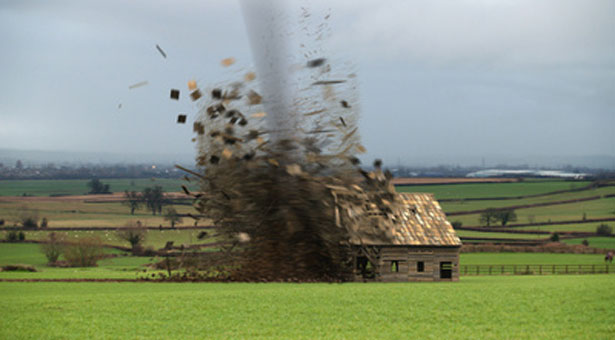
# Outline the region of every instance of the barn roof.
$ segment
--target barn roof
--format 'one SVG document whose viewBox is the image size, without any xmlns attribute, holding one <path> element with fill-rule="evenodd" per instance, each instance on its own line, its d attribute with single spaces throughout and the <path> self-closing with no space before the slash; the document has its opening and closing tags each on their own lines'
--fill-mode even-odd
<svg viewBox="0 0 615 340">
<path fill-rule="evenodd" d="M 402 221 L 395 230 L 393 241 L 394 244 L 420 245 L 435 245 L 460 246 L 461 242 L 438 202 L 432 194 L 424 193 L 401 193 L 399 195 L 405 209 L 402 213 Z"/>
<path fill-rule="evenodd" d="M 354 244 L 373 245 L 400 245 L 423 246 L 460 246 L 461 242 L 437 201 L 432 194 L 424 193 L 390 193 L 386 195 L 370 193 L 365 194 L 364 201 L 358 205 L 356 201 L 348 205 L 345 197 L 337 199 L 338 207 L 336 218 L 341 223 L 348 223 L 347 229 L 351 231 L 350 243 Z"/>
</svg>

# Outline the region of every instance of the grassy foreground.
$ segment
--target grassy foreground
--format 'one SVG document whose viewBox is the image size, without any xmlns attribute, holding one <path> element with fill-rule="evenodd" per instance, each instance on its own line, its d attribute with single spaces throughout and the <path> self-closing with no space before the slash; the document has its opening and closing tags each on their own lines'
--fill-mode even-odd
<svg viewBox="0 0 615 340">
<path fill-rule="evenodd" d="M 163 339 L 240 339 L 245 338 L 276 339 L 404 339 L 418 338 L 439 339 L 609 339 L 615 332 L 615 310 L 611 307 L 615 297 L 612 275 L 589 275 L 585 276 L 480 277 L 464 278 L 458 283 L 375 284 L 173 284 L 137 283 L 0 283 L 0 339 Z"/>
</svg>

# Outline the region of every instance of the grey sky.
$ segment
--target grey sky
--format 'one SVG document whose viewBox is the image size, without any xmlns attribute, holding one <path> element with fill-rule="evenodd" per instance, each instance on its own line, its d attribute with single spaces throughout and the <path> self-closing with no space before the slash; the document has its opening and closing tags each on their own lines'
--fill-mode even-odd
<svg viewBox="0 0 615 340">
<path fill-rule="evenodd" d="M 359 74 L 361 106 L 361 134 L 368 151 L 367 158 L 382 157 L 389 163 L 451 162 L 480 164 L 482 156 L 491 159 L 499 154 L 518 161 L 545 156 L 615 156 L 615 0 L 488 1 L 484 0 L 437 1 L 370 1 L 292 1 L 291 8 L 307 7 L 316 15 L 330 12 L 331 37 L 325 46 L 336 59 L 353 61 Z M 0 1 L 0 148 L 179 154 L 193 153 L 190 127 L 174 124 L 178 111 L 193 113 L 198 109 L 187 100 L 177 103 L 168 99 L 169 88 L 183 88 L 192 77 L 205 84 L 226 80 L 230 74 L 219 66 L 220 59 L 231 56 L 248 68 L 253 61 L 238 1 Z M 147 79 L 150 85 L 130 91 L 127 86 Z M 169 56 L 164 60 L 155 49 L 158 43 Z"/>
</svg>

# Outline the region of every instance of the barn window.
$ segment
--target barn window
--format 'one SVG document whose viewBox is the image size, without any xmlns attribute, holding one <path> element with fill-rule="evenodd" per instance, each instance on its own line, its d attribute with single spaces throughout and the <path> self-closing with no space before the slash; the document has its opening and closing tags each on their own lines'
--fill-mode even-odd
<svg viewBox="0 0 615 340">
<path fill-rule="evenodd" d="M 424 272 L 424 263 L 423 261 L 419 261 L 418 263 L 417 261 L 417 272 Z"/>
<path fill-rule="evenodd" d="M 393 260 L 395 261 L 391 261 L 391 272 L 399 272 L 399 261 L 397 260 Z"/>
</svg>

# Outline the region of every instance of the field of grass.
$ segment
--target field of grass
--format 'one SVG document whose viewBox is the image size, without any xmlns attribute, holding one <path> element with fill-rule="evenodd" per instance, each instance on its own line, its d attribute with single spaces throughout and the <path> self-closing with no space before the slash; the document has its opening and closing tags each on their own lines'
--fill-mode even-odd
<svg viewBox="0 0 615 340">
<path fill-rule="evenodd" d="M 460 255 L 460 265 L 476 265 L 481 264 L 491 265 L 514 264 L 604 264 L 604 255 L 600 254 L 566 254 L 544 253 L 464 253 Z"/>
<path fill-rule="evenodd" d="M 601 222 L 579 223 L 572 224 L 552 225 L 534 226 L 522 227 L 514 228 L 517 230 L 536 230 L 553 232 L 560 231 L 567 231 L 590 232 L 595 232 L 598 225 L 604 223 L 615 228 L 615 221 L 611 221 L 609 222 Z"/>
<path fill-rule="evenodd" d="M 135 215 L 130 215 L 130 211 L 128 207 L 118 202 L 96 203 L 89 203 L 81 201 L 68 202 L 50 199 L 48 200 L 27 203 L 15 201 L 7 202 L 0 201 L 0 218 L 5 219 L 7 225 L 12 225 L 19 222 L 19 211 L 24 208 L 34 211 L 40 218 L 44 217 L 48 218 L 48 227 L 120 227 L 125 225 L 130 221 L 138 220 L 149 226 L 157 226 L 161 225 L 168 226 L 169 222 L 159 215 L 153 216 L 150 212 L 143 208 L 135 211 Z M 189 205 L 172 205 L 181 214 L 190 213 L 194 213 L 193 207 Z M 194 221 L 188 218 L 177 225 L 191 225 Z M 164 210 L 170 206 L 165 206 Z"/>
<path fill-rule="evenodd" d="M 615 194 L 615 186 L 608 187 L 605 187 L 577 192 L 564 193 L 541 197 L 521 199 L 501 200 L 466 201 L 461 200 L 459 201 L 441 202 L 441 205 L 446 212 L 465 211 L 478 210 L 490 208 L 495 208 L 533 204 L 578 199 L 596 196 L 602 196 L 610 194 Z M 581 215 L 577 218 L 580 219 Z"/>
<path fill-rule="evenodd" d="M 24 194 L 34 196 L 48 196 L 53 194 L 70 195 L 81 195 L 86 194 L 89 190 L 86 184 L 89 180 L 2 180 L 0 183 L 0 196 L 20 196 Z M 126 190 L 133 191 L 141 191 L 146 187 L 161 186 L 165 192 L 176 192 L 181 191 L 181 185 L 185 185 L 189 186 L 190 183 L 180 179 L 152 178 L 150 179 L 100 179 L 105 184 L 109 184 L 111 192 L 122 192 Z"/>
<path fill-rule="evenodd" d="M 205 241 L 198 240 L 197 236 L 203 230 L 196 230 L 192 229 L 188 230 L 176 229 L 174 230 L 148 230 L 146 236 L 143 246 L 158 249 L 164 247 L 167 241 L 173 241 L 175 245 L 179 245 L 184 244 L 188 245 L 197 243 L 214 242 L 210 237 Z M 61 236 L 68 241 L 74 242 L 82 238 L 94 237 L 98 238 L 105 244 L 120 246 L 129 247 L 129 243 L 119 238 L 115 231 L 106 231 L 58 231 L 54 232 L 56 235 Z M 47 239 L 50 232 L 46 231 L 25 231 L 26 240 L 42 240 Z M 6 240 L 6 232 L 0 232 L 0 237 Z"/>
<path fill-rule="evenodd" d="M 521 239 L 540 239 L 547 238 L 550 236 L 546 234 L 528 234 L 496 232 L 485 232 L 466 230 L 457 230 L 456 232 L 459 237 L 464 237 L 487 238 L 498 238 Z"/>
<path fill-rule="evenodd" d="M 35 266 L 39 272 L 0 272 L 0 278 L 123 278 L 134 279 L 139 271 L 143 270 L 143 264 L 160 260 L 147 257 L 134 257 L 126 256 L 120 251 L 108 248 L 107 252 L 121 255 L 118 257 L 105 259 L 98 262 L 98 267 L 88 268 L 55 268 L 46 266 L 46 259 L 37 244 L 18 244 L 0 243 L 0 265 L 15 264 L 27 264 Z M 493 265 L 510 264 L 603 264 L 604 255 L 598 254 L 559 254 L 537 253 L 461 253 L 460 258 L 460 265 L 489 264 Z"/>
<path fill-rule="evenodd" d="M 605 249 L 611 249 L 611 250 L 615 249 L 615 238 L 611 237 L 590 237 L 588 238 L 579 238 L 563 240 L 562 242 L 570 244 L 582 244 L 583 240 L 587 240 L 589 242 L 589 246 L 591 247 Z"/>
<path fill-rule="evenodd" d="M 591 183 L 587 181 L 564 181 L 558 180 L 554 181 L 549 180 L 545 181 L 534 181 L 503 183 L 479 183 L 465 184 L 443 185 L 424 185 L 400 186 L 396 188 L 398 192 L 424 192 L 433 193 L 437 199 L 457 199 L 468 198 L 491 197 L 513 197 L 540 194 L 563 190 L 568 190 L 585 186 Z"/>
<path fill-rule="evenodd" d="M 0 282 L 0 306 L 3 316 L 0 320 L 0 338 L 11 339 L 55 338 L 70 339 L 138 339 L 164 338 L 187 339 L 405 339 L 420 338 L 443 339 L 578 339 L 583 338 L 608 339 L 615 333 L 615 311 L 612 306 L 615 296 L 610 275 L 565 276 L 465 277 L 454 283 L 324 284 L 241 284 L 105 283 L 28 283 Z"/>
<path fill-rule="evenodd" d="M 532 217 L 535 222 L 559 221 L 576 220 L 581 220 L 584 212 L 587 218 L 610 218 L 615 217 L 615 198 L 603 199 L 581 202 L 540 207 L 521 209 L 516 210 L 517 217 L 519 223 L 527 223 Z M 480 214 L 472 214 L 470 215 L 450 216 L 448 220 L 455 221 L 461 221 L 464 226 L 475 225 L 479 225 Z"/>
</svg>

